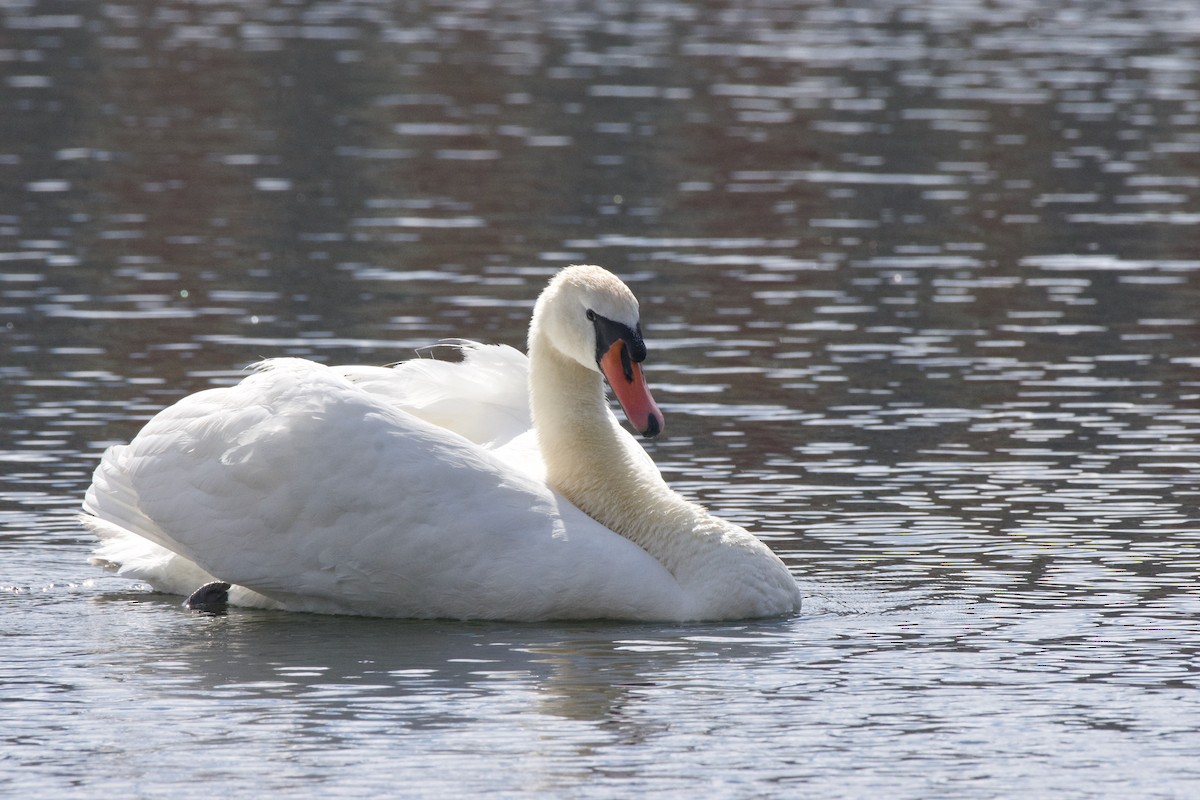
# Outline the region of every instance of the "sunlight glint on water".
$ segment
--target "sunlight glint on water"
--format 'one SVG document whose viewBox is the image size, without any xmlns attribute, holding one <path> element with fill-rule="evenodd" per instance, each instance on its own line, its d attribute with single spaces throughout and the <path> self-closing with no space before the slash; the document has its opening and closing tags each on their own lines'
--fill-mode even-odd
<svg viewBox="0 0 1200 800">
<path fill-rule="evenodd" d="M 1192 4 L 888 3 L 864 6 L 643 3 L 629 8 L 530 4 L 166 3 L 60 7 L 35 0 L 0 10 L 0 162 L 0 628 L 0 696 L 10 712 L 0 743 L 0 791 L 16 796 L 222 794 L 596 796 L 1185 797 L 1199 784 L 1197 727 L 1200 420 L 1200 263 L 1195 248 L 1200 106 Z M 234 382 L 265 355 L 386 364 L 454 335 L 520 345 L 536 293 L 555 269 L 572 262 L 599 262 L 620 273 L 641 297 L 652 381 L 669 433 L 649 449 L 674 487 L 763 536 L 788 562 L 806 594 L 797 619 L 725 625 L 502 625 L 322 618 L 240 611 L 208 618 L 86 564 L 90 543 L 72 519 L 100 453 L 185 393 Z"/>
</svg>

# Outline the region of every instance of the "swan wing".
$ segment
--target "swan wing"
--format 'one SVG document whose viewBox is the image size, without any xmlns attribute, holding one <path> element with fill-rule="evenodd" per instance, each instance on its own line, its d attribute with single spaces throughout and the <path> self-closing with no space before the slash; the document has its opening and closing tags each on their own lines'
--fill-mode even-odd
<svg viewBox="0 0 1200 800">
<path fill-rule="evenodd" d="M 507 345 L 486 345 L 466 340 L 455 340 L 442 345 L 457 349 L 461 356 L 460 362 L 424 358 L 411 359 L 392 367 L 343 366 L 332 368 L 359 387 L 430 423 L 454 432 L 475 443 L 489 447 L 499 447 L 532 428 L 528 394 L 528 359 L 524 354 Z"/>
<path fill-rule="evenodd" d="M 533 478 L 455 432 L 409 413 L 379 392 L 363 388 L 332 369 L 298 359 L 273 360 L 237 386 L 198 392 L 162 412 L 128 445 L 111 448 L 100 461 L 84 509 L 111 530 L 126 531 L 180 557 L 207 574 L 254 591 L 287 609 L 391 616 L 526 619 L 610 617 L 668 619 L 677 617 L 684 602 L 678 585 L 665 568 L 632 543 L 591 520 Z"/>
</svg>

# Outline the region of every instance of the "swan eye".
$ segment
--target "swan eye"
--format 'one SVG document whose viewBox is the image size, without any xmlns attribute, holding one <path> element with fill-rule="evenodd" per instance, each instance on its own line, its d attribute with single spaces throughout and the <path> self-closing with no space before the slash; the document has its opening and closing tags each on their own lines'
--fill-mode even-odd
<svg viewBox="0 0 1200 800">
<path fill-rule="evenodd" d="M 586 312 L 586 316 L 589 321 L 595 321 L 596 315 L 594 311 L 589 308 Z"/>
</svg>

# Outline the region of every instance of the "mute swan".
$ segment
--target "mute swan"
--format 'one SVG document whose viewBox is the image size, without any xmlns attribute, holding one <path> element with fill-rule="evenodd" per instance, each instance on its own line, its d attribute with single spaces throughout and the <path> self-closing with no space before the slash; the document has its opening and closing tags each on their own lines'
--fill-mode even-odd
<svg viewBox="0 0 1200 800">
<path fill-rule="evenodd" d="M 328 367 L 297 358 L 269 359 L 236 386 L 200 391 L 157 414 L 128 445 L 113 446 L 104 454 L 85 498 L 82 522 L 102 540 L 91 561 L 148 583 L 156 590 L 187 595 L 206 582 L 229 582 L 231 603 L 302 611 L 416 618 L 715 620 L 784 615 L 800 609 L 799 588 L 780 559 L 750 533 L 682 498 L 668 487 L 648 456 L 608 409 L 602 381 L 608 381 L 634 429 L 648 437 L 661 432 L 664 421 L 645 384 L 640 364 L 646 357 L 636 298 L 623 282 L 598 266 L 571 266 L 555 275 L 536 303 L 529 330 L 527 359 L 513 348 L 461 343 L 466 358 L 458 364 L 417 358 L 396 368 Z"/>
</svg>

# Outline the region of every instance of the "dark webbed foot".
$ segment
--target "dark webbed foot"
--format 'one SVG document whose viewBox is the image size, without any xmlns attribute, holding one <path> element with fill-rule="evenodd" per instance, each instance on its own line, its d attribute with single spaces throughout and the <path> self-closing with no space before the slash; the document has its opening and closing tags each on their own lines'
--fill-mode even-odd
<svg viewBox="0 0 1200 800">
<path fill-rule="evenodd" d="M 187 598 L 183 605 L 192 610 L 210 613 L 222 613 L 226 611 L 229 597 L 230 583 L 217 581 L 208 583 L 200 587 Z"/>
</svg>

